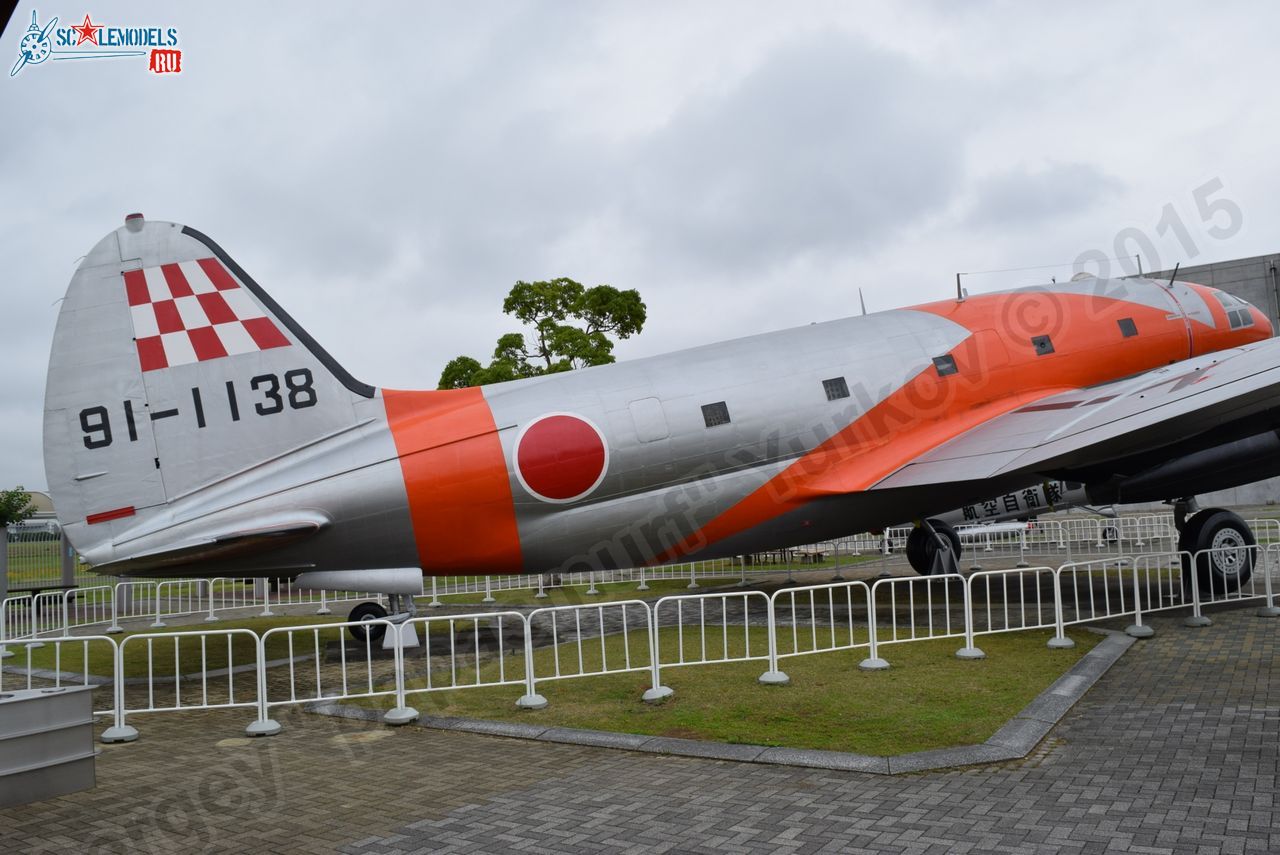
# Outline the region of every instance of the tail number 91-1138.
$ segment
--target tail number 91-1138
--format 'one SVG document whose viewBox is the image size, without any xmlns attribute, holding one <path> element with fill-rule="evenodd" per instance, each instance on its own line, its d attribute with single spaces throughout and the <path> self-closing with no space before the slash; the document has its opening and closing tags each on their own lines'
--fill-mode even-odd
<svg viewBox="0 0 1280 855">
<path fill-rule="evenodd" d="M 305 367 L 284 372 L 283 376 L 269 373 L 249 378 L 246 406 L 252 402 L 252 412 L 259 416 L 269 416 L 281 413 L 287 409 L 302 410 L 315 406 L 318 400 L 311 371 Z M 79 411 L 79 423 L 85 448 L 93 450 L 110 446 L 115 439 L 112 424 L 112 413 L 106 405 L 96 405 Z M 138 441 L 137 421 L 143 414 L 134 411 L 134 401 L 124 400 L 119 410 L 129 442 Z M 231 422 L 241 421 L 241 408 L 235 381 L 227 381 L 220 406 L 224 405 Z M 190 387 L 191 411 L 197 428 L 205 428 L 208 423 L 205 398 L 199 387 Z M 155 409 L 144 415 L 152 422 L 181 417 L 182 410 L 177 406 L 165 409 Z"/>
</svg>

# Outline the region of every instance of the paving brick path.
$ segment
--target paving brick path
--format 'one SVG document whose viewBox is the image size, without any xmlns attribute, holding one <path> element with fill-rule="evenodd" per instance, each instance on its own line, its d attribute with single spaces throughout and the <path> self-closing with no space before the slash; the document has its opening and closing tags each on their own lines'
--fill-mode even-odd
<svg viewBox="0 0 1280 855">
<path fill-rule="evenodd" d="M 1157 637 L 1138 644 L 1110 671 L 1031 756 L 1016 763 L 896 778 L 640 754 L 410 728 L 399 730 L 281 710 L 282 735 L 252 742 L 239 737 L 250 716 L 246 711 L 138 716 L 139 742 L 103 748 L 96 790 L 0 812 L 0 851 L 190 852 L 203 850 L 305 852 L 849 852 L 1280 852 L 1280 807 L 1276 805 L 1280 723 L 1280 619 L 1265 620 L 1241 609 L 1215 613 L 1216 626 L 1192 631 L 1174 617 L 1154 617 Z"/>
</svg>

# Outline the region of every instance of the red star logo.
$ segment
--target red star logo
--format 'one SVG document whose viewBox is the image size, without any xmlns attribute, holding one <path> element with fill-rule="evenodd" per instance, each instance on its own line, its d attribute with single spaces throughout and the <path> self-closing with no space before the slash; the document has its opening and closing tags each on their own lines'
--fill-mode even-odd
<svg viewBox="0 0 1280 855">
<path fill-rule="evenodd" d="M 99 45 L 97 38 L 99 31 L 104 27 L 92 23 L 89 15 L 87 13 L 81 26 L 73 26 L 71 29 L 78 34 L 76 45 L 77 46 L 87 41 L 95 45 Z"/>
</svg>

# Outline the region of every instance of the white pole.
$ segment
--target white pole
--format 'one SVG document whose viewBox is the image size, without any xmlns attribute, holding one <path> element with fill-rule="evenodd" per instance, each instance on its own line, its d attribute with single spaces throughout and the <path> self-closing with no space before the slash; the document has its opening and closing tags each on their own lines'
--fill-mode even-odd
<svg viewBox="0 0 1280 855">
<path fill-rule="evenodd" d="M 1257 616 L 1268 617 L 1280 616 L 1280 609 L 1275 606 L 1273 597 L 1271 573 L 1273 563 L 1270 559 L 1275 553 L 1273 548 L 1269 548 L 1263 555 L 1264 584 L 1265 588 L 1266 604 L 1257 611 Z M 0 637 L 3 637 L 2 631 Z"/>
<path fill-rule="evenodd" d="M 642 696 L 643 701 L 651 703 L 656 702 L 672 695 L 674 691 L 670 688 L 662 685 L 660 681 L 660 653 L 658 637 L 658 618 L 655 605 L 654 610 L 649 611 L 647 624 L 648 628 L 651 663 L 651 675 L 652 683 L 651 688 L 645 691 Z"/>
<path fill-rule="evenodd" d="M 526 694 L 516 702 L 518 707 L 526 709 L 541 709 L 547 707 L 547 700 L 536 692 L 536 678 L 534 666 L 534 657 L 530 623 L 527 615 L 521 615 L 524 631 L 523 645 L 524 647 Z M 555 613 L 551 612 L 553 621 Z M 541 584 L 541 573 L 539 579 Z"/>
<path fill-rule="evenodd" d="M 207 586 L 208 604 L 208 612 L 204 622 L 215 622 L 220 619 L 214 613 L 214 606 L 213 585 L 214 579 L 203 580 Z"/>
<path fill-rule="evenodd" d="M 484 577 L 485 583 L 485 595 L 481 603 L 489 604 L 494 603 L 496 599 L 492 596 L 491 581 L 491 577 L 487 575 Z"/>
<path fill-rule="evenodd" d="M 768 599 L 767 618 L 768 650 L 768 670 L 758 678 L 758 682 L 768 685 L 787 685 L 790 681 L 787 674 L 779 670 L 776 637 L 775 600 L 778 592 L 776 592 Z M 747 604 L 746 595 L 744 595 L 744 622 L 746 621 Z"/>
<path fill-rule="evenodd" d="M 402 623 L 389 625 L 387 631 L 394 634 L 394 651 L 396 707 L 383 715 L 383 723 L 395 726 L 407 724 L 419 717 L 419 712 L 414 708 L 406 706 L 405 701 L 406 694 L 404 656 L 404 631 L 412 631 L 411 621 L 407 620 Z M 424 626 L 424 630 L 430 631 Z"/>
<path fill-rule="evenodd" d="M 271 610 L 270 595 L 270 580 L 263 578 L 254 579 L 255 593 L 260 591 L 262 596 L 263 610 L 259 616 L 265 617 L 274 616 Z"/>
<path fill-rule="evenodd" d="M 1139 583 L 1139 572 L 1137 562 L 1132 562 L 1131 567 L 1133 574 L 1133 591 L 1135 623 L 1126 628 L 1125 632 L 1133 638 L 1147 638 L 1154 635 L 1154 629 L 1148 625 L 1144 625 L 1142 621 L 1141 593 Z M 1118 572 L 1122 569 L 1118 567 Z"/>
<path fill-rule="evenodd" d="M 1193 613 L 1184 620 L 1184 625 L 1190 627 L 1202 627 L 1211 625 L 1212 621 L 1201 613 L 1201 606 L 1198 579 L 1198 558 L 1203 554 L 1206 564 L 1210 559 L 1205 550 L 1199 553 L 1183 553 L 1189 555 L 1191 570 L 1188 579 L 1183 579 L 1191 584 L 1193 600 Z"/>
<path fill-rule="evenodd" d="M 974 639 L 973 614 L 971 592 L 971 585 L 975 578 L 971 576 L 968 580 L 962 580 L 965 623 L 965 647 L 955 653 L 956 658 L 969 660 L 985 658 L 985 652 L 976 646 Z M 942 581 L 946 586 L 949 594 L 950 582 L 949 578 Z"/>
<path fill-rule="evenodd" d="M 115 645 L 113 640 L 113 703 L 114 725 L 106 729 L 99 738 L 101 742 L 108 744 L 133 741 L 137 739 L 138 733 L 136 729 L 126 724 L 124 706 L 124 678 L 123 653 L 120 645 Z"/>
<path fill-rule="evenodd" d="M 431 600 L 427 607 L 432 608 L 439 608 L 443 606 L 439 599 L 437 585 L 437 577 L 433 576 L 431 578 Z"/>
<path fill-rule="evenodd" d="M 164 585 L 170 583 L 166 582 L 161 582 L 156 584 L 153 590 L 153 594 L 155 598 L 155 617 L 154 622 L 150 625 L 154 628 L 162 628 L 166 626 L 161 617 L 162 599 L 161 595 Z"/>
<path fill-rule="evenodd" d="M 867 589 L 867 597 L 868 647 L 868 656 L 857 666 L 862 670 L 883 670 L 890 667 L 888 662 L 878 656 L 877 645 L 877 627 L 875 609 L 875 586 L 880 583 L 875 583 Z"/>
<path fill-rule="evenodd" d="M 118 620 L 118 603 L 121 586 L 129 583 L 121 582 L 112 587 L 112 617 L 111 624 L 106 631 L 107 634 L 118 634 L 123 632 Z"/>
<path fill-rule="evenodd" d="M 269 718 L 265 657 L 265 647 L 262 634 L 257 637 L 256 652 L 257 674 L 257 719 L 247 726 L 246 731 L 247 736 L 269 736 L 280 732 L 282 726 L 277 722 Z M 124 680 L 117 680 L 118 684 L 122 685 Z"/>
<path fill-rule="evenodd" d="M 1055 617 L 1055 624 L 1056 632 L 1055 637 L 1047 641 L 1047 646 L 1052 649 L 1065 649 L 1075 647 L 1075 642 L 1065 635 L 1064 618 L 1060 578 L 1063 569 L 1061 565 L 1053 574 Z"/>
</svg>

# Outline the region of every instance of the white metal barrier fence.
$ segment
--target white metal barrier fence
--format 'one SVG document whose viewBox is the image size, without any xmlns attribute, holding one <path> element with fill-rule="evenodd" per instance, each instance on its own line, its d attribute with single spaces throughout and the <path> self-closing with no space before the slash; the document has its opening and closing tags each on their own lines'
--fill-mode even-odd
<svg viewBox="0 0 1280 855">
<path fill-rule="evenodd" d="M 114 719 L 103 740 L 126 741 L 137 735 L 130 721 L 142 715 L 199 709 L 247 709 L 255 714 L 246 731 L 263 736 L 280 730 L 270 711 L 286 704 L 378 698 L 390 706 L 383 720 L 400 724 L 418 716 L 406 700 L 433 692 L 522 686 L 518 705 L 537 708 L 546 704 L 538 689 L 552 681 L 648 671 L 651 685 L 643 696 L 652 701 L 673 693 L 662 681 L 664 669 L 757 661 L 767 663 L 760 682 L 787 683 L 779 664 L 789 658 L 864 649 L 860 667 L 871 670 L 889 666 L 880 654 L 889 645 L 944 639 L 963 639 L 958 658 L 983 657 L 975 641 L 986 634 L 1055 629 L 1050 646 L 1071 646 L 1065 628 L 1081 623 L 1132 616 L 1131 635 L 1151 634 L 1143 615 L 1171 609 L 1190 609 L 1189 625 L 1208 625 L 1203 606 L 1261 600 L 1260 614 L 1276 616 L 1274 594 L 1280 562 L 1280 545 L 1230 547 L 1194 553 L 1169 551 L 1068 562 L 1063 565 L 927 577 L 908 577 L 781 588 L 770 595 L 748 590 L 666 596 L 651 605 L 635 600 L 512 611 L 416 617 L 398 625 L 388 620 L 270 628 L 260 633 L 241 628 L 142 633 L 116 640 L 107 635 L 40 637 L 36 596 L 9 598 L 3 607 L 8 658 L 0 670 L 0 683 L 71 685 L 112 683 L 112 700 L 97 711 Z M 175 607 L 216 608 L 215 584 L 204 582 L 201 597 L 177 587 Z M 70 626 L 70 601 L 60 592 L 43 601 Z M 362 642 L 346 638 L 351 627 L 364 628 Z M 389 640 L 381 645 L 368 630 L 381 627 Z M 155 600 L 166 602 L 165 589 L 157 587 Z"/>
</svg>

